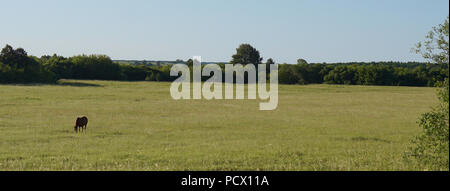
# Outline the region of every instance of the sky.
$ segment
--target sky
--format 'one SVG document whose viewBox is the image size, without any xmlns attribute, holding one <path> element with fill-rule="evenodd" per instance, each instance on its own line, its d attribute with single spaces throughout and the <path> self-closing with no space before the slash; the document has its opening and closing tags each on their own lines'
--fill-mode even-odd
<svg viewBox="0 0 450 191">
<path fill-rule="evenodd" d="M 116 60 L 126 59 L 131 60 L 172 60 L 181 59 L 186 60 L 194 56 L 202 56 L 203 61 L 213 62 L 230 61 L 238 46 L 243 43 L 248 43 L 258 49 L 264 59 L 272 58 L 278 63 L 295 63 L 299 57 L 311 62 L 394 61 L 423 61 L 422 57 L 411 52 L 414 44 L 422 40 L 432 27 L 442 23 L 449 14 L 449 0 L 265 0 L 81 0 L 24 0 L 18 1 L 0 0 L 0 46 L 10 45 L 23 48 L 31 55 L 39 56 L 56 54 L 64 56 L 71 56 L 81 54 L 105 54 Z"/>
</svg>

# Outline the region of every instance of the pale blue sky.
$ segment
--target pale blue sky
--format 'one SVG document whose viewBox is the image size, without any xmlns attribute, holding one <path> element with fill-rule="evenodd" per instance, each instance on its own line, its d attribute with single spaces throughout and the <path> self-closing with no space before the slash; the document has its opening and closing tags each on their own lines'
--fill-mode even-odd
<svg viewBox="0 0 450 191">
<path fill-rule="evenodd" d="M 29 0 L 13 1 L 0 0 L 0 46 L 7 44 L 26 49 L 30 54 L 38 56 L 55 53 L 65 56 L 80 54 L 106 54 L 115 59 L 133 59 L 164 60 L 187 59 L 198 54 L 206 61 L 229 61 L 237 46 L 242 43 L 249 43 L 258 49 L 265 59 L 271 57 L 278 63 L 295 63 L 297 58 L 304 58 L 310 62 L 388 61 L 422 61 L 421 57 L 409 52 L 415 43 L 422 40 L 431 27 L 443 22 L 449 13 L 449 0 L 272 0 L 177 0 L 129 0 L 125 1 L 99 0 Z"/>
</svg>

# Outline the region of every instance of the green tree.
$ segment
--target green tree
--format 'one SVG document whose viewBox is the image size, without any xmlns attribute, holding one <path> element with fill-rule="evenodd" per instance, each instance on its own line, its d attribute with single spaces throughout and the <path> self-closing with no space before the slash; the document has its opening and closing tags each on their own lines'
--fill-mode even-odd
<svg viewBox="0 0 450 191">
<path fill-rule="evenodd" d="M 11 45 L 6 45 L 0 52 L 0 69 L 0 73 L 1 77 L 0 82 L 7 83 L 26 83 L 37 82 L 52 83 L 56 81 L 55 75 L 51 72 L 43 67 L 42 66 L 39 59 L 32 56 L 28 56 L 26 51 L 21 48 L 14 49 Z"/>
<path fill-rule="evenodd" d="M 89 79 L 110 80 L 119 80 L 121 77 L 121 69 L 119 64 L 113 62 L 108 56 L 104 55 L 78 55 L 80 56 L 71 57 L 70 60 L 73 64 L 73 77 L 77 79 Z"/>
<path fill-rule="evenodd" d="M 305 60 L 303 59 L 298 59 L 297 62 L 298 65 L 304 65 L 309 63 Z"/>
<path fill-rule="evenodd" d="M 270 78 L 270 65 L 276 64 L 275 63 L 272 58 L 270 58 L 266 61 L 265 65 L 266 71 L 266 79 L 269 80 Z"/>
<path fill-rule="evenodd" d="M 248 44 L 241 44 L 236 50 L 236 54 L 233 55 L 230 64 L 243 64 L 241 65 L 254 64 L 255 66 L 256 69 L 259 63 L 260 64 L 263 59 L 264 58 L 261 58 L 259 51 L 255 49 L 255 48 Z"/>
<path fill-rule="evenodd" d="M 188 66 L 188 67 L 192 68 L 193 66 L 193 60 L 192 59 L 188 59 L 186 63 Z"/>
<path fill-rule="evenodd" d="M 0 64 L 0 83 L 8 83 L 13 82 L 14 78 L 14 73 L 10 66 L 2 63 L 1 61 Z"/>
<path fill-rule="evenodd" d="M 55 54 L 52 56 L 45 56 L 41 57 L 41 61 L 45 67 L 51 71 L 56 74 L 56 76 L 60 79 L 62 78 L 67 79 L 71 79 L 72 77 L 72 69 L 73 63 L 68 59 L 62 56 L 59 56 Z"/>
<path fill-rule="evenodd" d="M 434 63 L 441 64 L 447 64 L 448 66 L 449 60 L 448 56 L 449 52 L 449 17 L 447 17 L 443 24 L 439 24 L 437 27 L 433 27 L 432 31 L 430 31 L 426 37 L 425 41 L 417 43 L 415 48 L 413 49 L 416 53 L 421 54 L 424 58 L 428 59 Z"/>
<path fill-rule="evenodd" d="M 263 59 L 260 55 L 259 51 L 253 47 L 249 44 L 241 44 L 236 50 L 236 54 L 232 55 L 232 59 L 229 64 L 243 64 L 241 65 L 253 64 L 256 70 L 256 79 L 258 79 L 258 68 L 259 64 L 261 64 Z M 247 71 L 244 75 L 245 83 L 249 82 L 248 81 L 248 75 Z"/>
<path fill-rule="evenodd" d="M 449 88 L 448 69 L 447 72 L 447 78 L 440 85 L 442 88 L 438 91 L 439 105 L 435 106 L 432 111 L 424 114 L 420 117 L 419 124 L 423 128 L 423 133 L 412 140 L 413 145 L 409 148 L 411 149 L 406 153 L 407 158 L 412 158 L 425 168 L 433 170 L 449 170 Z M 446 21 L 433 29 L 426 37 L 426 39 L 423 43 L 418 43 L 416 47 L 416 52 L 422 54 L 424 58 L 429 59 L 431 62 L 448 66 L 449 58 L 448 52 L 449 34 L 449 26 L 448 24 L 449 18 L 447 17 Z"/>
<path fill-rule="evenodd" d="M 272 58 L 269 58 L 266 62 L 267 65 L 275 64 L 275 63 Z"/>
<path fill-rule="evenodd" d="M 11 46 L 9 45 L 7 45 L 1 50 L 0 55 L 0 62 L 1 62 L 14 68 L 23 68 L 27 66 L 30 62 L 27 53 L 24 49 L 20 48 L 15 49 Z"/>
</svg>

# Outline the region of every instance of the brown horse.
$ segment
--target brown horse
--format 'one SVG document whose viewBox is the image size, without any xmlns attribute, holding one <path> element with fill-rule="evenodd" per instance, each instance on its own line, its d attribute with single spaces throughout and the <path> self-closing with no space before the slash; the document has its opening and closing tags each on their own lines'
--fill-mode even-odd
<svg viewBox="0 0 450 191">
<path fill-rule="evenodd" d="M 87 117 L 83 116 L 84 117 L 79 117 L 76 119 L 76 123 L 74 128 L 75 132 L 78 132 L 78 129 L 79 127 L 81 132 L 82 130 L 85 131 L 87 126 L 88 121 Z"/>
</svg>

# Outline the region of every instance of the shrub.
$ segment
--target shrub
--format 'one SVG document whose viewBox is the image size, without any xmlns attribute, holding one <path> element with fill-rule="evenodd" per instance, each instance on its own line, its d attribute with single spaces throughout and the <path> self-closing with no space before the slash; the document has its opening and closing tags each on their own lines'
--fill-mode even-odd
<svg viewBox="0 0 450 191">
<path fill-rule="evenodd" d="M 449 171 L 449 80 L 447 78 L 442 85 L 443 87 L 439 90 L 438 95 L 440 102 L 438 106 L 437 106 L 431 111 L 422 115 L 419 121 L 419 125 L 423 128 L 423 133 L 412 140 L 413 145 L 411 146 L 406 154 L 406 157 L 416 161 L 425 168 L 432 170 L 442 170 Z"/>
</svg>

